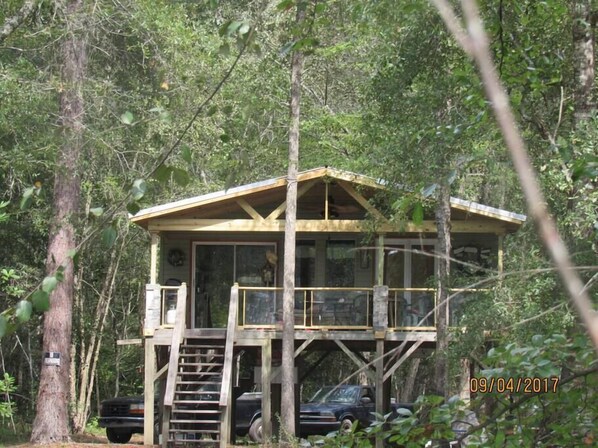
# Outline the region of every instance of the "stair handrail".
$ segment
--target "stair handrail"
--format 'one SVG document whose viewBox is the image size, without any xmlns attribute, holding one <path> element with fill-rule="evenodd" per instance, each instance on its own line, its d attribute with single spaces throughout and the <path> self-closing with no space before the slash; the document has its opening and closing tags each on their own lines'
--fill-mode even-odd
<svg viewBox="0 0 598 448">
<path fill-rule="evenodd" d="M 164 406 L 172 407 L 174 399 L 175 390 L 180 348 L 186 326 L 186 306 L 187 290 L 186 283 L 182 283 L 177 292 L 176 318 L 172 334 L 168 372 L 164 400 Z"/>
<path fill-rule="evenodd" d="M 235 334 L 237 325 L 238 311 L 239 287 L 236 282 L 231 288 L 231 293 L 229 306 L 229 310 L 224 357 L 220 398 L 220 406 L 228 407 L 229 401 L 230 389 L 232 376 L 233 362 L 232 363 L 234 344 Z"/>
<path fill-rule="evenodd" d="M 232 380 L 234 343 L 238 317 L 239 285 L 235 283 L 231 290 L 225 348 L 219 404 L 221 411 L 220 447 L 226 447 L 228 443 L 229 435 L 231 431 Z"/>
</svg>

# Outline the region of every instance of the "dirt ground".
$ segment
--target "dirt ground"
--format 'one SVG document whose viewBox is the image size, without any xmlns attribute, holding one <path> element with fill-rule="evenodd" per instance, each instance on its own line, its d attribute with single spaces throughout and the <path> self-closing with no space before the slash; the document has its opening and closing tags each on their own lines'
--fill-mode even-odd
<svg viewBox="0 0 598 448">
<path fill-rule="evenodd" d="M 113 444 L 109 442 L 105 436 L 86 434 L 76 435 L 72 436 L 72 443 L 60 443 L 45 445 L 42 447 L 47 448 L 98 448 L 98 445 L 123 448 L 138 448 L 143 445 L 143 435 L 137 434 L 133 435 L 131 441 L 127 444 Z M 16 448 L 35 447 L 39 447 L 40 446 L 27 443 L 26 444 L 12 445 L 4 445 L 9 446 Z"/>
<path fill-rule="evenodd" d="M 109 442 L 105 436 L 89 434 L 73 435 L 71 443 L 60 443 L 45 445 L 35 445 L 27 443 L 26 444 L 4 445 L 0 442 L 0 447 L 23 448 L 27 447 L 44 448 L 98 448 L 100 444 L 104 447 L 125 448 L 138 448 L 143 447 L 143 434 L 134 434 L 130 442 L 126 444 L 114 444 Z M 249 448 L 246 446 L 231 446 L 231 448 Z M 145 445 L 145 447 L 157 447 L 157 445 Z"/>
</svg>

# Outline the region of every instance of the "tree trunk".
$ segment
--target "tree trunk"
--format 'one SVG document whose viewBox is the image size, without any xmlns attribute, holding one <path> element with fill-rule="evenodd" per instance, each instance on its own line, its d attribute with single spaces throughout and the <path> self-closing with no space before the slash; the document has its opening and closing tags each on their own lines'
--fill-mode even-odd
<svg viewBox="0 0 598 448">
<path fill-rule="evenodd" d="M 99 356 L 106 319 L 113 296 L 114 285 L 120 261 L 126 242 L 126 236 L 124 236 L 120 246 L 113 245 L 110 256 L 110 260 L 101 291 L 96 305 L 94 321 L 89 341 L 85 346 L 86 350 L 81 352 L 81 357 L 82 363 L 80 367 L 79 384 L 79 391 L 77 396 L 71 397 L 73 401 L 75 410 L 73 416 L 73 433 L 81 433 L 85 428 L 90 409 L 96 367 Z"/>
<path fill-rule="evenodd" d="M 591 4 L 592 0 L 578 0 L 572 3 L 573 35 L 575 81 L 574 92 L 574 118 L 576 127 L 582 122 L 587 120 L 590 116 L 594 109 L 594 99 L 593 90 L 595 73 L 594 40 L 594 19 Z"/>
<path fill-rule="evenodd" d="M 22 25 L 33 12 L 37 3 L 36 1 L 32 0 L 26 0 L 22 6 L 16 14 L 11 17 L 7 18 L 4 23 L 0 29 L 0 44 L 6 39 L 21 25 Z"/>
<path fill-rule="evenodd" d="M 80 192 L 80 181 L 78 173 L 78 163 L 83 141 L 83 124 L 84 108 L 82 90 L 86 64 L 86 48 L 80 32 L 82 28 L 81 20 L 82 0 L 71 0 L 67 3 L 65 16 L 66 26 L 66 36 L 61 46 L 62 68 L 61 75 L 60 110 L 61 124 L 64 141 L 58 152 L 56 164 L 53 203 L 53 218 L 51 223 L 46 270 L 51 276 L 60 266 L 64 266 L 64 279 L 60 282 L 52 293 L 50 310 L 44 315 L 43 352 L 57 352 L 60 356 L 60 366 L 42 364 L 36 409 L 31 438 L 31 443 L 57 443 L 69 441 L 69 415 L 68 411 L 69 397 L 70 352 L 72 321 L 72 301 L 74 282 L 74 266 L 68 252 L 76 247 L 76 237 L 74 223 L 78 209 Z"/>
<path fill-rule="evenodd" d="M 301 90 L 301 73 L 303 65 L 303 55 L 301 51 L 294 51 L 291 60 L 291 91 L 288 170 L 285 224 L 284 261 L 283 309 L 282 360 L 281 430 L 282 445 L 287 446 L 296 433 L 294 358 L 294 299 L 295 277 L 296 217 L 297 193 L 297 182 L 299 147 L 300 106 Z M 305 17 L 305 5 L 301 2 L 297 6 L 296 24 L 300 27 Z"/>
<path fill-rule="evenodd" d="M 451 249 L 450 234 L 450 188 L 448 184 L 448 180 L 444 178 L 438 190 L 436 213 L 436 220 L 438 236 L 439 255 L 438 260 L 438 292 L 437 296 L 438 304 L 436 319 L 437 337 L 434 376 L 434 393 L 447 397 L 448 389 L 448 339 L 447 316 L 447 305 L 446 300 L 449 296 L 450 254 Z"/>
<path fill-rule="evenodd" d="M 401 396 L 398 398 L 402 402 L 410 402 L 414 401 L 414 388 L 421 360 L 421 358 L 412 358 L 404 384 Z"/>
</svg>

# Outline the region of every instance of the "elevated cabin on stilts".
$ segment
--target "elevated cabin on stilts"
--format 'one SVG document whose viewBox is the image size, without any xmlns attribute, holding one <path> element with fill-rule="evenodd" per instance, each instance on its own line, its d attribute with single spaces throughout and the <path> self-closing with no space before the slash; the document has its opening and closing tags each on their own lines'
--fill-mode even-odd
<svg viewBox="0 0 598 448">
<path fill-rule="evenodd" d="M 145 444 L 152 443 L 154 403 L 155 383 L 162 380 L 161 406 L 163 445 L 213 432 L 212 445 L 226 446 L 233 438 L 233 398 L 239 387 L 239 357 L 253 359 L 254 382 L 261 385 L 264 439 L 271 437 L 275 413 L 280 405 L 280 385 L 276 383 L 276 360 L 281 344 L 282 275 L 285 217 L 286 177 L 281 177 L 141 210 L 131 220 L 151 233 L 151 270 L 146 292 L 144 334 L 145 356 Z M 383 414 L 390 404 L 389 388 L 393 373 L 410 355 L 435 346 L 435 268 L 436 227 L 432 213 L 426 213 L 421 223 L 391 221 L 385 212 L 389 197 L 401 197 L 385 183 L 359 174 L 321 167 L 298 174 L 298 188 L 295 313 L 296 378 L 301 381 L 316 367 L 301 361 L 312 350 L 326 351 L 343 350 L 360 369 L 367 364 L 362 352 L 371 352 L 378 360 L 363 370 L 376 389 L 376 411 Z M 453 263 L 452 271 L 475 276 L 481 271 L 502 271 L 503 236 L 520 228 L 526 216 L 451 197 L 452 251 L 454 258 L 465 263 Z M 491 284 L 468 288 L 455 288 L 448 309 L 449 326 L 457 326 L 469 303 L 478 299 Z M 204 384 L 212 390 L 201 411 L 192 411 Z M 381 356 L 400 346 L 392 356 Z"/>
</svg>

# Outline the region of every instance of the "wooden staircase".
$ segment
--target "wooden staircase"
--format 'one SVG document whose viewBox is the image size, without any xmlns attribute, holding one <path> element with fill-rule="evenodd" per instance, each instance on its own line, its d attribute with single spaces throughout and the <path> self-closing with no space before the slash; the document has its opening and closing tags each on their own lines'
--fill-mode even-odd
<svg viewBox="0 0 598 448">
<path fill-rule="evenodd" d="M 219 404 L 222 385 L 222 379 L 225 345 L 217 341 L 208 343 L 199 339 L 184 338 L 180 347 L 175 385 L 173 405 L 170 411 L 167 439 L 167 446 L 220 446 L 220 438 L 221 412 Z"/>
</svg>

